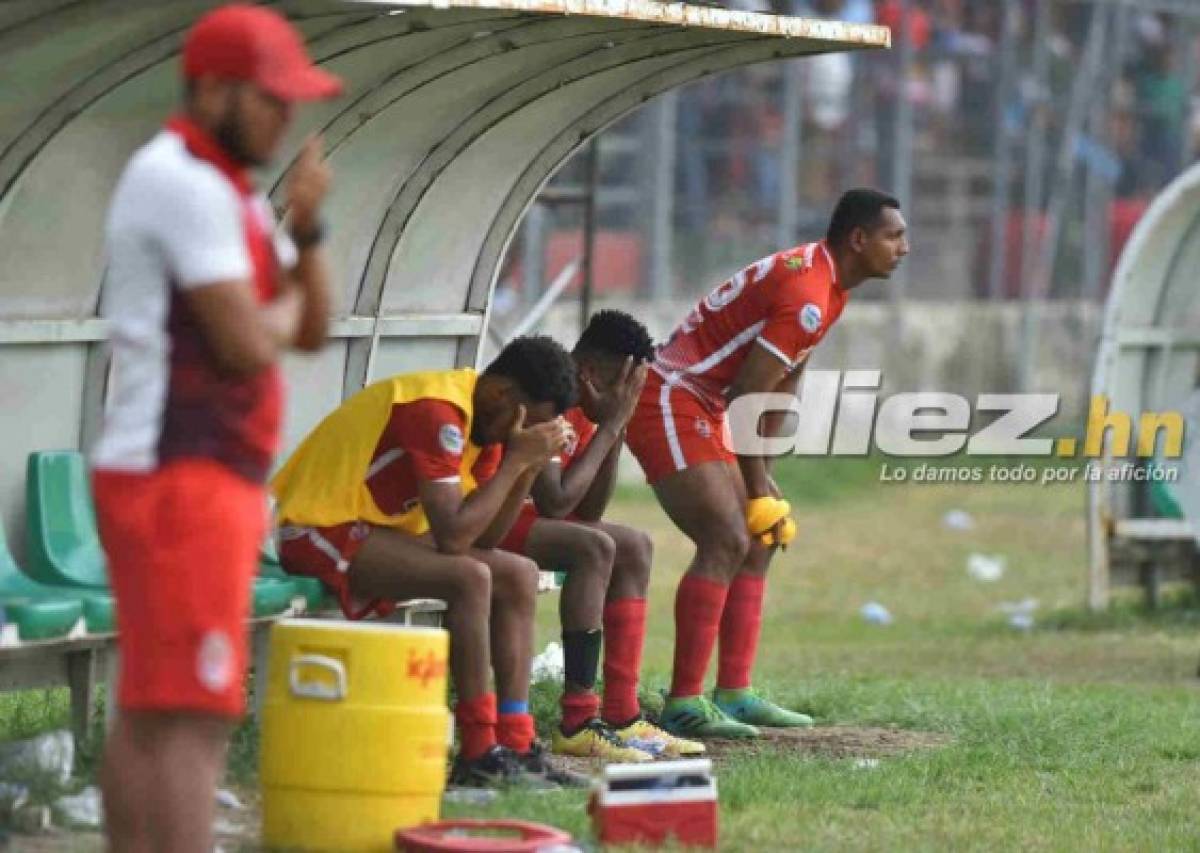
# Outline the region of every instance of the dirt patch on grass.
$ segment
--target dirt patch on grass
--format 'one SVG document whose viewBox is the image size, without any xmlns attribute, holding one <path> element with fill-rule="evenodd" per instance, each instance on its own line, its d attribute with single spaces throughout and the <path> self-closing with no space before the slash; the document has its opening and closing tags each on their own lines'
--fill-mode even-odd
<svg viewBox="0 0 1200 853">
<path fill-rule="evenodd" d="M 712 740 L 707 743 L 709 754 L 716 760 L 737 756 L 777 753 L 785 753 L 824 758 L 887 757 L 925 749 L 939 748 L 951 742 L 952 738 L 948 735 L 894 728 L 841 726 L 830 726 L 805 729 L 763 729 L 761 738 L 753 741 Z"/>
<path fill-rule="evenodd" d="M 941 748 L 952 742 L 953 738 L 945 734 L 884 727 L 826 726 L 807 729 L 763 729 L 761 738 L 754 740 L 707 740 L 708 756 L 719 766 L 733 757 L 758 756 L 779 754 L 838 759 L 863 758 L 885 758 L 922 750 Z M 603 763 L 597 760 L 555 756 L 554 761 L 578 773 L 598 775 Z"/>
</svg>

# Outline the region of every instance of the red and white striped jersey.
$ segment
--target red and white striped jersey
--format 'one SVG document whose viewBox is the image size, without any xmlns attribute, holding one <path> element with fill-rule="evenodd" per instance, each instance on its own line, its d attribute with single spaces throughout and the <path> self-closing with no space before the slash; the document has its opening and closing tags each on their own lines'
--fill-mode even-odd
<svg viewBox="0 0 1200 853">
<path fill-rule="evenodd" d="M 726 409 L 725 392 L 733 382 L 751 346 L 759 344 L 793 370 L 798 368 L 841 314 L 848 296 L 837 283 L 836 268 L 823 240 L 780 252 L 746 267 L 707 295 L 659 348 L 653 366 L 667 381 L 690 390 L 710 409 L 718 414 Z"/>
</svg>

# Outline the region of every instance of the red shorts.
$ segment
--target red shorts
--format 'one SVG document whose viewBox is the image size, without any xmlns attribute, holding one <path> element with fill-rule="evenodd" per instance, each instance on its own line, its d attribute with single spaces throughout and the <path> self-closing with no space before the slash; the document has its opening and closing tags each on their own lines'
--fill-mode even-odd
<svg viewBox="0 0 1200 853">
<path fill-rule="evenodd" d="M 123 710 L 194 711 L 236 718 L 244 709 L 244 679 L 247 663 L 246 627 L 259 550 L 266 528 L 266 495 L 262 486 L 247 481 L 213 460 L 177 460 L 150 474 L 97 470 L 93 478 L 99 533 L 108 558 L 110 580 L 115 595 L 120 661 L 118 703 Z"/>
<path fill-rule="evenodd" d="M 316 527 L 292 525 L 285 521 L 280 523 L 277 532 L 277 552 L 282 566 L 288 573 L 316 577 L 335 595 L 346 619 L 358 620 L 373 615 L 384 617 L 396 610 L 396 603 L 383 599 L 361 600 L 351 594 L 348 575 L 349 566 L 370 531 L 370 526 L 363 522 L 351 522 L 325 527 Z"/>
<path fill-rule="evenodd" d="M 513 553 L 525 555 L 528 537 L 534 524 L 540 517 L 535 507 L 529 500 L 522 504 L 520 513 L 507 534 L 498 546 L 499 549 Z"/>
<path fill-rule="evenodd" d="M 641 465 L 649 483 L 653 484 L 667 476 L 703 463 L 716 461 L 733 462 L 737 456 L 728 448 L 726 418 L 712 414 L 695 395 L 678 385 L 672 386 L 655 371 L 650 370 L 636 408 L 626 430 L 626 443 Z"/>
</svg>

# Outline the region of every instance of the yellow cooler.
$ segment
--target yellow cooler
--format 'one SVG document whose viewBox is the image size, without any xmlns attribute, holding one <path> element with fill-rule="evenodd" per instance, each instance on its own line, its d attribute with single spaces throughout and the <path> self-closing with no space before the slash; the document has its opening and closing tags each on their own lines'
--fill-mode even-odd
<svg viewBox="0 0 1200 853">
<path fill-rule="evenodd" d="M 263 840 L 266 847 L 301 850 L 392 851 L 395 829 L 437 820 L 445 780 L 449 725 L 446 684 L 449 636 L 442 629 L 298 619 L 281 621 L 273 627 L 262 721 L 261 782 L 263 789 Z"/>
</svg>

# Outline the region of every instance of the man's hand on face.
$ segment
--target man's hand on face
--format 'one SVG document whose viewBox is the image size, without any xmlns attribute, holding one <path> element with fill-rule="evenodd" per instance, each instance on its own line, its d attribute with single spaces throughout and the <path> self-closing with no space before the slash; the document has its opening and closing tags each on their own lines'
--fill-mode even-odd
<svg viewBox="0 0 1200 853">
<path fill-rule="evenodd" d="M 322 139 L 316 135 L 310 135 L 305 141 L 290 174 L 287 189 L 287 204 L 291 214 L 292 228 L 298 233 L 309 233 L 319 227 L 319 213 L 321 205 L 328 192 L 332 177 L 332 172 L 322 153 Z"/>
<path fill-rule="evenodd" d="M 647 364 L 636 364 L 631 356 L 626 356 L 615 382 L 600 391 L 585 377 L 581 384 L 580 393 L 587 408 L 598 416 L 598 423 L 612 426 L 619 430 L 623 428 L 632 416 L 646 378 L 648 368 Z"/>
<path fill-rule="evenodd" d="M 569 443 L 574 434 L 573 429 L 561 416 L 537 425 L 525 427 L 526 411 L 524 405 L 519 407 L 506 443 L 505 453 L 526 467 L 540 467 L 562 451 Z"/>
</svg>

